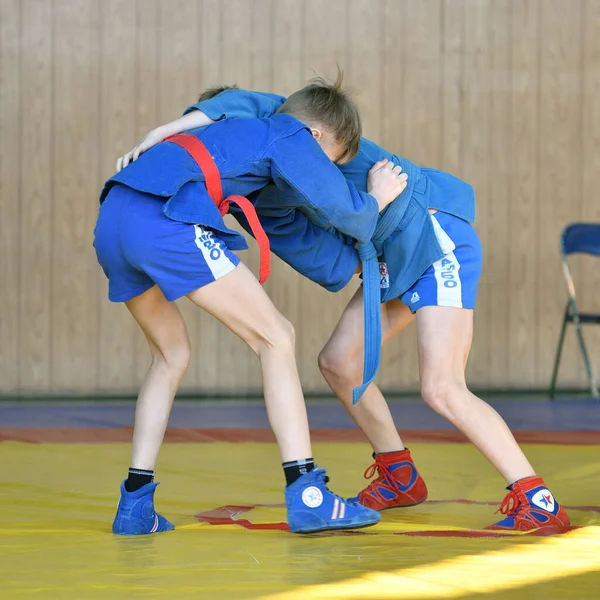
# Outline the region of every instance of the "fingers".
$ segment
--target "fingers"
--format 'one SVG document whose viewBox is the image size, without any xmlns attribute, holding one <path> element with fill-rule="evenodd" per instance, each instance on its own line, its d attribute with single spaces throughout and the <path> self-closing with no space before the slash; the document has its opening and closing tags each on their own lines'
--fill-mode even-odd
<svg viewBox="0 0 600 600">
<path fill-rule="evenodd" d="M 407 176 L 402 173 L 402 168 L 400 165 L 396 165 L 392 162 L 387 159 L 383 159 L 375 163 L 371 169 L 369 174 L 373 174 L 381 169 L 386 168 L 390 169 L 396 176 L 406 178 Z"/>
<path fill-rule="evenodd" d="M 397 176 L 400 181 L 404 184 L 402 189 L 406 188 L 406 183 L 408 178 L 407 174 L 402 172 L 402 169 L 400 165 L 393 165 L 393 163 L 389 162 L 388 165 L 393 173 Z"/>
<path fill-rule="evenodd" d="M 136 160 L 132 158 L 137 147 L 118 159 L 116 165 L 116 172 L 118 172 L 124 168 L 134 160 Z"/>
<path fill-rule="evenodd" d="M 138 159 L 141 154 L 153 146 L 154 144 L 150 143 L 145 145 L 143 141 L 137 145 L 130 151 L 118 159 L 116 163 L 116 172 L 118 172 L 124 168 L 131 163 Z"/>
<path fill-rule="evenodd" d="M 406 174 L 402 174 L 398 179 L 401 187 L 400 190 L 399 194 L 402 193 L 407 186 L 407 181 L 408 177 Z"/>
<path fill-rule="evenodd" d="M 131 162 L 137 160 L 141 153 L 142 153 L 147 149 L 143 147 L 143 144 L 140 144 L 134 148 L 131 160 Z"/>
<path fill-rule="evenodd" d="M 370 174 L 372 174 L 384 167 L 388 164 L 391 164 L 386 158 L 375 163 L 370 170 Z"/>
</svg>

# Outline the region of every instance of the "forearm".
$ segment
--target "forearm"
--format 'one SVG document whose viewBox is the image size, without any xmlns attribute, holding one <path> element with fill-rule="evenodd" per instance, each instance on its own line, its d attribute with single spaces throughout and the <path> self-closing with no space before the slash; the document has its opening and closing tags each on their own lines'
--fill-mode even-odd
<svg viewBox="0 0 600 600">
<path fill-rule="evenodd" d="M 156 128 L 157 131 L 165 138 L 188 130 L 206 126 L 215 122 L 199 110 L 194 110 L 175 120 Z"/>
</svg>

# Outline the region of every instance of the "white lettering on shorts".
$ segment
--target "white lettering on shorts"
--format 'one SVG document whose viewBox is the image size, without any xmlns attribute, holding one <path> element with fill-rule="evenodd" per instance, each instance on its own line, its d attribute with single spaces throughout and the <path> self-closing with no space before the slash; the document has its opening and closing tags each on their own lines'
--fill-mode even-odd
<svg viewBox="0 0 600 600">
<path fill-rule="evenodd" d="M 434 215 L 431 215 L 432 222 L 436 236 L 444 253 L 444 257 L 433 264 L 434 271 L 437 284 L 437 305 L 462 308 L 462 286 L 459 273 L 460 265 L 454 253 L 456 247 L 454 243 L 448 235 L 442 228 Z"/>
<path fill-rule="evenodd" d="M 215 237 L 213 233 L 199 225 L 194 225 L 195 231 L 195 241 L 196 245 L 201 251 L 206 263 L 212 274 L 215 280 L 220 278 L 234 269 L 236 265 L 232 263 L 226 253 L 221 241 Z"/>
</svg>

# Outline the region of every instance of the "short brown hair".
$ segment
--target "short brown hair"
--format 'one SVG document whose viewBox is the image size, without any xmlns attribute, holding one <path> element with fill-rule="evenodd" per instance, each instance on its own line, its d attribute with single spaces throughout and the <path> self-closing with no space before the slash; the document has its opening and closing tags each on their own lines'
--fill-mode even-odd
<svg viewBox="0 0 600 600">
<path fill-rule="evenodd" d="M 198 98 L 198 102 L 202 102 L 210 99 L 227 90 L 234 89 L 239 89 L 239 87 L 235 84 L 231 85 L 219 86 L 209 88 L 202 93 Z"/>
<path fill-rule="evenodd" d="M 277 113 L 287 113 L 311 124 L 321 123 L 330 129 L 336 141 L 346 149 L 340 159 L 346 161 L 355 157 L 359 149 L 362 130 L 361 120 L 357 106 L 342 86 L 343 78 L 343 73 L 338 67 L 338 75 L 336 81 L 331 83 L 320 77 L 311 80 L 307 86 L 289 96 L 279 109 Z"/>
</svg>

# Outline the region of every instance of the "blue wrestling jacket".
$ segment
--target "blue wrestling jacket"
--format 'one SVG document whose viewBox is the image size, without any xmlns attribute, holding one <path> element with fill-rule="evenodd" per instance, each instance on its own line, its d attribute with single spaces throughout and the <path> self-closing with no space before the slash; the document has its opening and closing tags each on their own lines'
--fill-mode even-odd
<svg viewBox="0 0 600 600">
<path fill-rule="evenodd" d="M 424 169 L 385 150 L 376 144 L 363 138 L 357 156 L 350 162 L 339 167 L 344 176 L 359 190 L 366 191 L 368 172 L 374 163 L 385 158 L 399 165 L 408 176 L 408 186 L 381 214 L 372 237 L 369 241 L 359 240 L 359 252 L 363 265 L 365 320 L 365 360 L 363 385 L 354 391 L 354 403 L 358 400 L 377 373 L 381 341 L 379 302 L 399 297 L 434 263 L 444 255 L 434 231 L 428 208 L 437 209 L 473 223 L 475 216 L 475 200 L 472 186 L 449 174 L 433 169 Z M 198 109 L 215 121 L 227 118 L 265 117 L 274 114 L 286 98 L 273 94 L 240 90 L 227 90 L 212 98 L 190 106 L 183 114 Z M 279 256 L 294 268 L 304 274 L 300 265 L 295 262 L 296 254 L 302 250 L 290 246 L 287 253 Z M 389 287 L 380 290 L 378 261 L 387 263 Z M 266 232 L 270 235 L 268 225 L 263 220 L 257 203 L 257 210 Z M 273 190 L 265 189 L 263 195 L 274 195 Z M 314 260 L 327 260 L 327 256 L 315 256 Z M 269 199 L 269 205 L 275 205 L 274 199 Z"/>
<path fill-rule="evenodd" d="M 372 239 L 379 260 L 387 263 L 391 287 L 382 290 L 381 302 L 400 297 L 435 262 L 444 255 L 435 234 L 428 210 L 432 208 L 451 214 L 472 223 L 475 218 L 475 200 L 472 186 L 456 177 L 434 169 L 424 169 L 406 159 L 391 153 L 369 140 L 362 138 L 358 154 L 352 161 L 337 168 L 358 190 L 366 192 L 368 172 L 376 161 L 387 159 L 399 165 L 408 176 L 408 185 L 401 195 L 382 212 Z M 190 106 L 183 113 L 198 109 L 215 121 L 231 118 L 270 117 L 279 109 L 285 98 L 274 94 L 233 89 L 225 91 L 210 99 Z M 302 249 L 289 246 L 281 258 L 302 274 L 308 276 L 295 263 L 297 252 Z M 269 197 L 267 204 L 271 207 L 276 206 L 273 191 L 264 190 L 263 195 Z M 260 201 L 256 207 L 266 232 L 270 237 L 269 224 L 262 221 Z M 340 273 L 339 279 L 350 279 L 351 275 Z M 327 261 L 327 256 L 322 253 L 321 258 Z M 340 236 L 340 245 L 345 242 Z"/>
<path fill-rule="evenodd" d="M 304 125 L 289 115 L 281 114 L 269 118 L 228 120 L 188 132 L 200 139 L 209 150 L 220 172 L 224 196 L 241 195 L 249 198 L 254 204 L 258 203 L 260 190 L 269 184 L 280 191 L 276 206 L 269 206 L 269 195 L 259 200 L 268 222 L 267 212 L 271 210 L 272 230 L 286 226 L 283 236 L 264 228 L 271 240 L 271 250 L 285 260 L 291 251 L 295 256 L 295 268 L 334 292 L 346 285 L 358 267 L 358 256 L 353 246 L 339 241 L 346 235 L 366 243 L 371 239 L 379 217 L 377 201 L 370 195 L 359 191 L 346 180 L 325 154 Z M 115 184 L 123 184 L 138 191 L 166 198 L 164 212 L 170 218 L 178 221 L 203 225 L 219 232 L 219 237 L 233 250 L 245 249 L 248 245 L 241 234 L 227 227 L 204 185 L 204 176 L 196 163 L 184 149 L 166 140 L 151 149 L 106 182 L 100 197 L 101 203 Z M 300 248 L 309 248 L 311 252 L 303 253 Z"/>
</svg>

